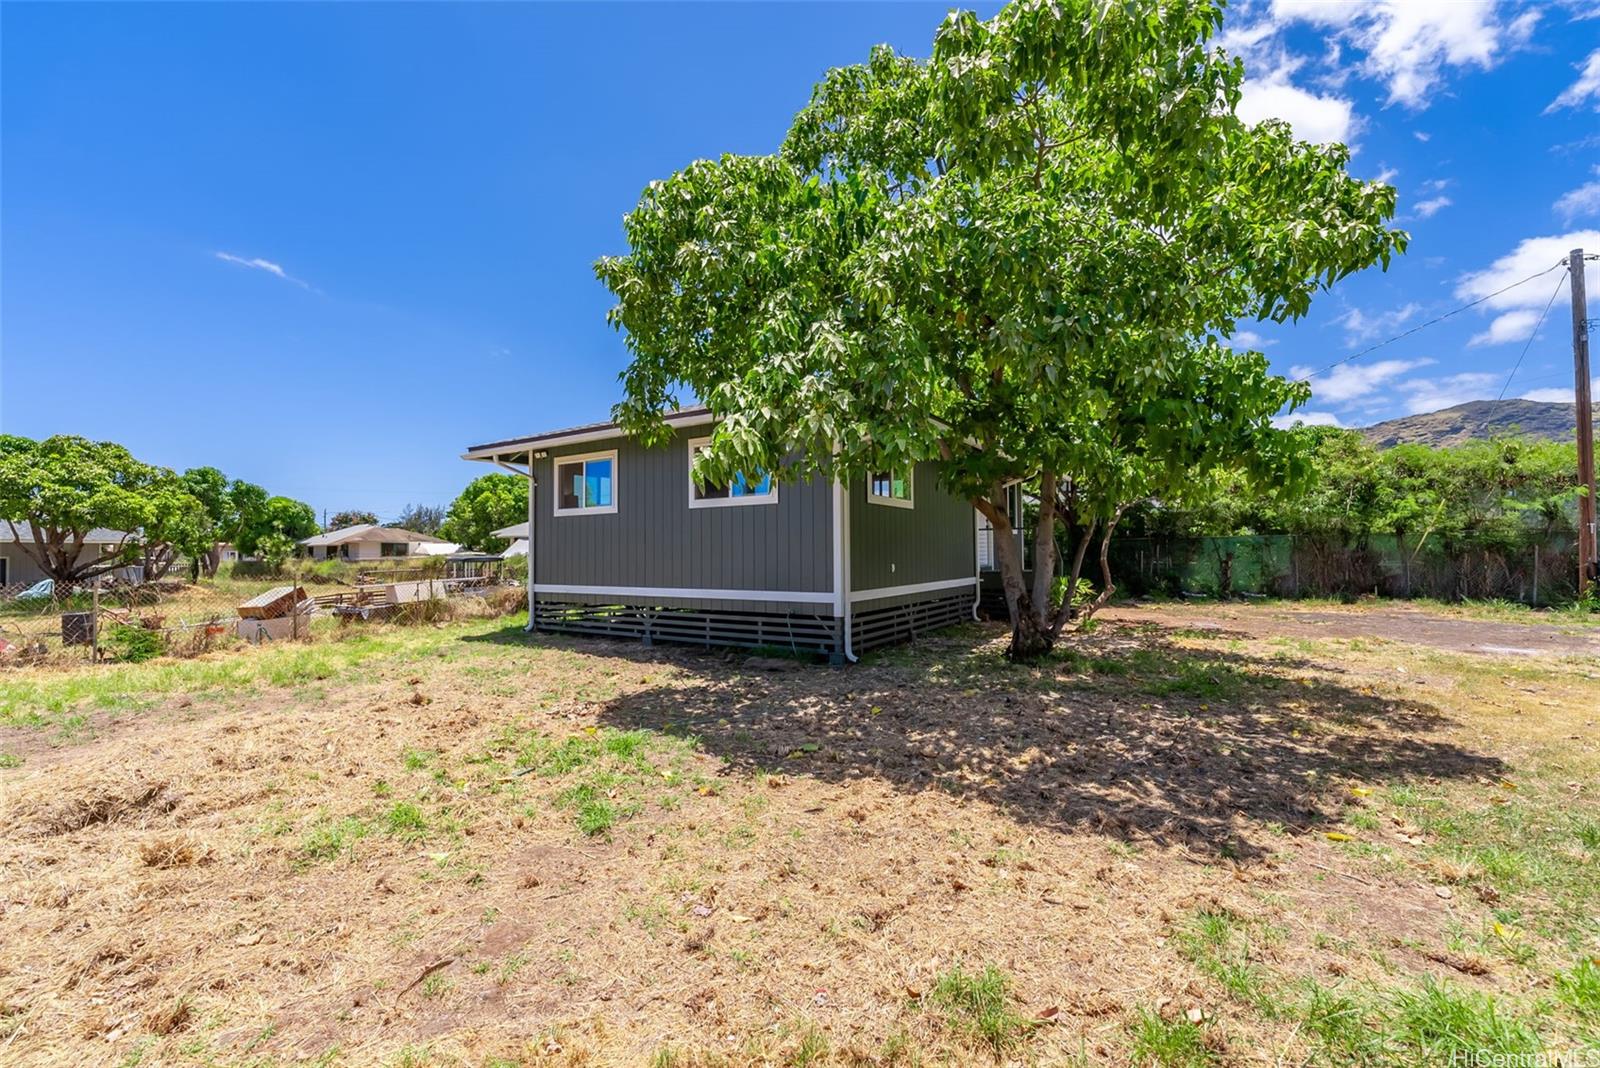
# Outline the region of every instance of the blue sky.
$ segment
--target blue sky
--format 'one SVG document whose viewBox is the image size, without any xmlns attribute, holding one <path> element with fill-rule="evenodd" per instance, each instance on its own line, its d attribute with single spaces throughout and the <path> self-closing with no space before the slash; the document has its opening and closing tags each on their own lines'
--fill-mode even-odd
<svg viewBox="0 0 1600 1068">
<path fill-rule="evenodd" d="M 623 251 L 619 222 L 646 183 L 705 155 L 772 151 L 825 67 L 861 60 L 879 40 L 924 55 L 947 4 L 287 5 L 3 5 L 0 26 L 0 430 L 34 436 L 71 432 L 123 442 L 144 459 L 178 468 L 207 463 L 330 510 L 357 506 L 392 517 L 408 502 L 446 503 L 481 468 L 456 459 L 466 444 L 605 417 L 626 352 L 603 318 L 609 299 L 590 271 L 596 256 Z M 1319 368 L 1552 262 L 1575 242 L 1600 247 L 1600 8 L 1596 4 L 1276 2 L 1232 9 L 1224 42 L 1248 60 L 1247 115 L 1286 117 L 1304 137 L 1351 142 L 1355 173 L 1394 181 L 1413 247 L 1392 270 L 1344 282 L 1296 326 L 1253 328 L 1279 370 Z M 1311 418 L 1353 425 L 1499 392 L 1558 276 L 1552 275 L 1319 378 Z M 1570 396 L 1569 327 L 1563 289 L 1507 395 Z"/>
</svg>

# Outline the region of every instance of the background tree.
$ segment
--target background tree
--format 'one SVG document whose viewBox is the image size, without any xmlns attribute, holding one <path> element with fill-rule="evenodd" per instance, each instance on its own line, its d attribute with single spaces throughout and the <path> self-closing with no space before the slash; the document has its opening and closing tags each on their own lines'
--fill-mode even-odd
<svg viewBox="0 0 1600 1068">
<path fill-rule="evenodd" d="M 336 513 L 328 520 L 327 530 L 335 530 L 363 524 L 376 525 L 380 522 L 375 513 L 369 511 L 345 510 Z"/>
<path fill-rule="evenodd" d="M 261 539 L 270 534 L 280 534 L 295 543 L 320 531 L 311 505 L 282 496 L 273 496 L 264 499 L 258 507 L 252 507 L 248 518 L 243 524 L 237 544 L 241 552 L 247 555 L 260 555 Z"/>
<path fill-rule="evenodd" d="M 142 566 L 144 581 L 157 581 L 165 577 L 183 556 L 198 560 L 214 549 L 216 541 L 216 530 L 208 510 L 203 501 L 190 492 L 184 478 L 164 469 L 144 488 L 146 515 L 137 542 L 138 552 L 137 563 Z"/>
<path fill-rule="evenodd" d="M 160 470 L 137 460 L 122 445 L 63 435 L 38 441 L 13 435 L 0 435 L 0 519 L 14 537 L 17 523 L 25 522 L 32 527 L 32 536 L 18 539 L 18 547 L 47 575 L 63 585 L 84 581 L 105 573 L 130 560 L 137 543 L 137 534 L 153 517 L 146 489 L 160 476 Z M 120 531 L 124 536 L 113 548 L 85 553 L 86 538 L 96 527 Z"/>
<path fill-rule="evenodd" d="M 779 155 L 700 161 L 649 187 L 624 222 L 629 254 L 600 260 L 595 270 L 618 300 L 610 315 L 633 353 L 616 418 L 648 445 L 668 440 L 663 416 L 686 393 L 702 399 L 721 420 L 698 470 L 712 479 L 751 469 L 838 478 L 927 460 L 992 523 L 1013 627 L 1012 655 L 1035 656 L 1049 649 L 1076 606 L 1055 596 L 1057 517 L 1100 538 L 1101 602 L 1112 592 L 1105 547 L 1130 503 L 1178 489 L 1221 468 L 1290 485 L 1306 473 L 1297 437 L 1273 430 L 1270 416 L 1305 401 L 1307 389 L 1270 375 L 1264 356 L 1227 347 L 1237 318 L 1298 318 L 1318 290 L 1403 248 L 1405 234 L 1388 229 L 1395 190 L 1346 175 L 1347 149 L 1298 143 L 1279 121 L 1247 126 L 1234 116 L 1244 69 L 1211 45 L 1222 7 L 1208 0 L 1017 0 L 986 22 L 965 11 L 947 17 L 926 63 L 879 46 L 864 65 L 830 70 L 794 123 Z M 1035 572 L 1030 586 L 1013 543 L 1005 486 L 1023 480 L 1037 501 Z"/>
<path fill-rule="evenodd" d="M 437 535 L 446 517 L 446 509 L 439 506 L 408 503 L 394 524 L 398 528 L 431 535 Z"/>
<path fill-rule="evenodd" d="M 438 532 L 439 536 L 478 552 L 500 552 L 509 544 L 505 539 L 493 537 L 491 531 L 527 521 L 528 496 L 526 479 L 508 474 L 492 473 L 475 478 L 450 505 L 447 516 Z"/>
<path fill-rule="evenodd" d="M 273 572 L 279 572 L 294 553 L 296 546 L 295 539 L 276 531 L 269 531 L 260 536 L 255 543 L 255 553 Z"/>
</svg>

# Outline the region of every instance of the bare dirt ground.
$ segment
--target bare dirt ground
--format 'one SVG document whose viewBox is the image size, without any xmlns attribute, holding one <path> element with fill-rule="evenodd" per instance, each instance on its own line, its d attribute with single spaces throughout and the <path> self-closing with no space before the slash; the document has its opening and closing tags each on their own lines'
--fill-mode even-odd
<svg viewBox="0 0 1600 1068">
<path fill-rule="evenodd" d="M 1400 604 L 1308 608 L 1275 602 L 1260 605 L 1237 602 L 1225 604 L 1163 604 L 1158 607 L 1116 606 L 1104 612 L 1105 619 L 1139 623 L 1156 619 L 1167 628 L 1197 628 L 1258 638 L 1289 637 L 1333 639 L 1368 638 L 1458 652 L 1530 657 L 1600 656 L 1600 628 L 1541 622 L 1505 622 L 1429 611 Z"/>
<path fill-rule="evenodd" d="M 1000 630 L 963 627 L 849 668 L 756 669 L 738 655 L 530 638 L 505 620 L 424 629 L 383 644 L 256 650 L 219 663 L 144 665 L 121 688 L 47 674 L 0 677 L 0 985 L 0 1062 L 32 1065 L 559 1064 L 1442 1064 L 1458 1049 L 1573 1050 L 1600 1039 L 1600 660 L 1461 654 L 1415 643 L 1416 619 L 1382 642 L 1291 618 L 1180 607 L 1123 611 L 1035 668 L 1006 664 Z"/>
</svg>

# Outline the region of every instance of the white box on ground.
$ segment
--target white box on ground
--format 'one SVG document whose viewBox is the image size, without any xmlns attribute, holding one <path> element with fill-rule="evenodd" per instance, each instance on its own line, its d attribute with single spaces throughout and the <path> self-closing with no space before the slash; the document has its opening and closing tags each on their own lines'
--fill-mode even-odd
<svg viewBox="0 0 1600 1068">
<path fill-rule="evenodd" d="M 447 594 L 446 583 L 440 579 L 424 580 L 389 584 L 386 589 L 386 600 L 388 604 L 397 605 L 445 598 Z"/>
</svg>

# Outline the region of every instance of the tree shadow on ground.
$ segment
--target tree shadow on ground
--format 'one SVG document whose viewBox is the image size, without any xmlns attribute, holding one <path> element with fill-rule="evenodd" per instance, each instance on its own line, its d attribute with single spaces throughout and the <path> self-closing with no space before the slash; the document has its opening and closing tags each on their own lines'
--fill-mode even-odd
<svg viewBox="0 0 1600 1068">
<path fill-rule="evenodd" d="M 1185 847 L 1202 856 L 1248 860 L 1272 853 L 1275 837 L 1325 831 L 1351 800 L 1350 785 L 1501 776 L 1503 761 L 1441 736 L 1457 722 L 1427 703 L 1378 695 L 1331 663 L 1187 648 L 1147 629 L 1109 627 L 1036 669 L 1009 664 L 1000 655 L 995 630 L 968 626 L 839 670 L 803 665 L 784 671 L 753 670 L 739 654 L 649 650 L 623 643 L 573 641 L 570 648 L 677 664 L 688 680 L 621 696 L 599 706 L 600 722 L 621 729 L 643 728 L 692 734 L 735 773 L 778 770 L 836 784 L 873 778 L 905 792 L 938 789 L 993 805 L 1025 825 Z"/>
</svg>

